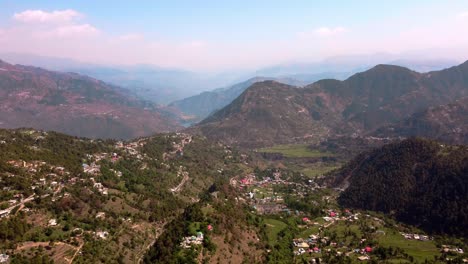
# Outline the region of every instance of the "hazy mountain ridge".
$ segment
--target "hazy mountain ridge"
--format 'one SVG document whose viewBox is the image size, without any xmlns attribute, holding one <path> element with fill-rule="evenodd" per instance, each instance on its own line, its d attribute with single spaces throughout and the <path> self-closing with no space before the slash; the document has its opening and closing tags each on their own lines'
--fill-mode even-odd
<svg viewBox="0 0 468 264">
<path fill-rule="evenodd" d="M 367 71 L 356 74 L 343 81 L 329 79 L 316 82 L 301 89 L 272 82 L 263 82 L 252 85 L 237 99 L 193 128 L 204 134 L 215 139 L 247 145 L 267 145 L 294 142 L 298 140 L 322 140 L 331 135 L 349 134 L 363 135 L 382 126 L 402 120 L 429 107 L 447 104 L 461 97 L 468 95 L 468 61 L 463 64 L 440 71 L 425 73 L 418 73 L 403 67 L 390 65 L 378 65 Z M 278 86 L 283 87 L 282 91 Z"/>
<path fill-rule="evenodd" d="M 0 86 L 1 104 L 0 117 L 1 127 L 7 128 L 26 127 L 32 127 L 40 129 L 60 131 L 74 135 L 96 138 L 129 138 L 148 135 L 158 132 L 172 131 L 180 127 L 155 105 L 129 96 L 119 88 L 89 77 L 73 73 L 54 72 L 35 67 L 9 64 L 2 61 L 0 65 Z"/>
</svg>

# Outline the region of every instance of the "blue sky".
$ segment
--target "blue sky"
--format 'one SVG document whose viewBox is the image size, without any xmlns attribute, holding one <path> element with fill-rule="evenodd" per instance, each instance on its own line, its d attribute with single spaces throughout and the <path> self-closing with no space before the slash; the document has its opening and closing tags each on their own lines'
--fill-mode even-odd
<svg viewBox="0 0 468 264">
<path fill-rule="evenodd" d="M 274 1 L 109 1 L 63 1 L 5 0 L 0 2 L 0 44 L 4 52 L 24 52 L 50 56 L 69 57 L 80 60 L 101 63 L 150 63 L 164 66 L 199 69 L 236 68 L 257 67 L 291 61 L 301 61 L 319 60 L 329 56 L 378 52 L 400 53 L 420 49 L 448 50 L 447 54 L 437 54 L 441 56 L 461 58 L 467 54 L 463 49 L 468 41 L 468 6 L 468 1 L 438 1 L 434 0 L 390 1 Z M 36 43 L 33 47 L 25 43 Z"/>
</svg>

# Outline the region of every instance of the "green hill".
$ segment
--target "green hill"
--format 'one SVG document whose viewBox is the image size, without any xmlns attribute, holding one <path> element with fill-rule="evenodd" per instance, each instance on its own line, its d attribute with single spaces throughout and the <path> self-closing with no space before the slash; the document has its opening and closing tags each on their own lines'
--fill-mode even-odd
<svg viewBox="0 0 468 264">
<path fill-rule="evenodd" d="M 408 139 L 398 143 L 393 143 L 374 150 L 361 154 L 335 173 L 332 185 L 346 188 L 339 198 L 341 206 L 380 211 L 394 215 L 398 220 L 418 226 L 432 233 L 446 233 L 467 236 L 468 214 L 468 148 L 464 146 L 456 146 L 442 145 L 438 142 L 420 139 Z"/>
</svg>

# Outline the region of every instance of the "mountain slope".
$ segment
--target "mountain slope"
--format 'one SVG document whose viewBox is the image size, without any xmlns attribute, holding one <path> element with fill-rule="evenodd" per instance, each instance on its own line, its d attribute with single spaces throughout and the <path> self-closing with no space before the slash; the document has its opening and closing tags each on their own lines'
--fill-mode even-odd
<svg viewBox="0 0 468 264">
<path fill-rule="evenodd" d="M 367 71 L 356 74 L 343 81 L 329 79 L 316 82 L 302 89 L 291 87 L 287 89 L 276 89 L 279 84 L 272 82 L 264 82 L 259 85 L 253 85 L 232 103 L 205 120 L 194 128 L 213 138 L 246 145 L 262 145 L 288 143 L 300 140 L 321 140 L 331 135 L 363 135 L 382 126 L 402 120 L 429 107 L 447 104 L 461 97 L 468 95 L 468 62 L 439 72 L 418 73 L 402 67 L 389 65 L 378 65 Z M 272 117 L 267 124 L 262 123 L 261 116 L 268 118 Z"/>
<path fill-rule="evenodd" d="M 226 106 L 233 101 L 249 87 L 255 83 L 270 80 L 278 81 L 285 84 L 297 86 L 303 86 L 324 78 L 332 78 L 344 79 L 351 74 L 346 73 L 326 72 L 325 73 L 309 74 L 302 73 L 300 74 L 293 74 L 276 77 L 255 77 L 243 82 L 235 84 L 229 87 L 216 89 L 216 90 L 205 92 L 180 100 L 172 102 L 169 106 L 174 108 L 186 115 L 187 123 L 191 124 L 196 123 L 204 119 L 216 111 Z"/>
<path fill-rule="evenodd" d="M 468 236 L 467 230 L 463 227 L 468 226 L 468 196 L 468 148 L 464 146 L 443 146 L 433 141 L 412 138 L 398 143 L 390 144 L 378 149 L 360 155 L 337 172 L 334 181 L 335 186 L 346 186 L 349 181 L 349 187 L 341 194 L 339 201 L 342 206 L 380 211 L 393 214 L 400 220 L 420 226 L 431 232 L 436 232 L 456 234 Z"/>
<path fill-rule="evenodd" d="M 168 106 L 174 107 L 186 114 L 192 116 L 193 122 L 198 122 L 206 117 L 214 111 L 222 108 L 227 105 L 240 95 L 241 93 L 251 85 L 256 82 L 265 80 L 268 78 L 257 78 L 253 78 L 241 83 L 232 86 L 228 88 L 222 89 L 218 89 L 213 91 L 209 91 L 173 102 Z"/>
<path fill-rule="evenodd" d="M 125 142 L 109 140 L 92 140 L 73 137 L 54 132 L 45 132 L 28 129 L 8 130 L 0 129 L 0 243 L 2 251 L 7 249 L 12 263 L 32 263 L 19 260 L 20 255 L 31 259 L 29 252 L 43 246 L 48 250 L 43 252 L 54 259 L 55 263 L 139 263 L 153 242 L 171 226 L 181 227 L 173 220 L 185 217 L 192 206 L 199 207 L 198 201 L 200 197 L 210 197 L 208 190 L 213 189 L 214 183 L 221 188 L 219 201 L 210 202 L 211 214 L 203 230 L 207 239 L 212 235 L 204 230 L 207 224 L 215 224 L 216 230 L 225 231 L 227 227 L 222 229 L 222 223 L 231 224 L 239 221 L 242 229 L 247 226 L 243 205 L 231 198 L 224 200 L 221 190 L 229 190 L 229 178 L 243 172 L 242 158 L 237 151 L 232 151 L 221 145 L 210 142 L 202 138 L 180 133 L 158 135 Z M 176 244 L 163 243 L 171 250 L 177 250 L 182 237 L 178 236 L 173 240 Z M 215 207 L 235 205 L 224 210 Z M 232 244 L 228 249 L 235 249 Z M 220 183 L 227 187 L 222 189 Z M 187 236 L 186 230 L 181 234 Z M 236 229 L 230 224 L 230 229 Z M 211 252 L 217 250 L 212 247 Z"/>
<path fill-rule="evenodd" d="M 158 132 L 171 131 L 177 129 L 178 125 L 167 117 L 162 110 L 151 104 L 127 96 L 121 89 L 92 78 L 72 73 L 64 73 L 49 71 L 40 68 L 18 65 L 12 65 L 0 60 L 0 128 L 32 127 L 47 130 L 54 130 L 80 136 L 95 138 L 129 138 L 143 136 Z"/>
<path fill-rule="evenodd" d="M 321 107 L 307 107 L 314 104 L 315 97 L 308 96 L 304 89 L 299 88 L 273 81 L 266 81 L 254 84 L 239 97 L 227 106 L 206 119 L 191 129 L 197 130 L 206 136 L 218 140 L 223 140 L 230 143 L 248 146 L 255 146 L 270 145 L 276 142 L 282 142 L 285 138 L 290 141 L 301 140 L 305 137 L 326 137 L 338 118 L 325 104 Z"/>
<path fill-rule="evenodd" d="M 430 138 L 440 140 L 446 142 L 460 144 L 468 144 L 468 97 L 465 97 L 450 104 L 432 107 L 424 111 L 413 114 L 412 116 L 401 121 L 378 129 L 373 135 L 380 137 L 395 137 L 399 136 L 406 137 L 410 137 L 414 136 Z"/>
</svg>

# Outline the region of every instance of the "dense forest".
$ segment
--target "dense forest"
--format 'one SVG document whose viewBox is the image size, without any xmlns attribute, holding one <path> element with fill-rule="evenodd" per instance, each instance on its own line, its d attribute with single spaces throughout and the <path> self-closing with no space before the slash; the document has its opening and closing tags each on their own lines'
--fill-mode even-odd
<svg viewBox="0 0 468 264">
<path fill-rule="evenodd" d="M 464 146 L 449 146 L 423 139 L 411 138 L 398 143 L 393 143 L 372 151 L 361 154 L 337 172 L 334 184 L 336 186 L 346 186 L 349 181 L 349 185 L 339 198 L 339 202 L 342 206 L 380 211 L 394 215 L 397 219 L 407 223 L 416 225 L 432 233 L 444 233 L 468 236 L 468 189 L 468 148 Z"/>
</svg>

